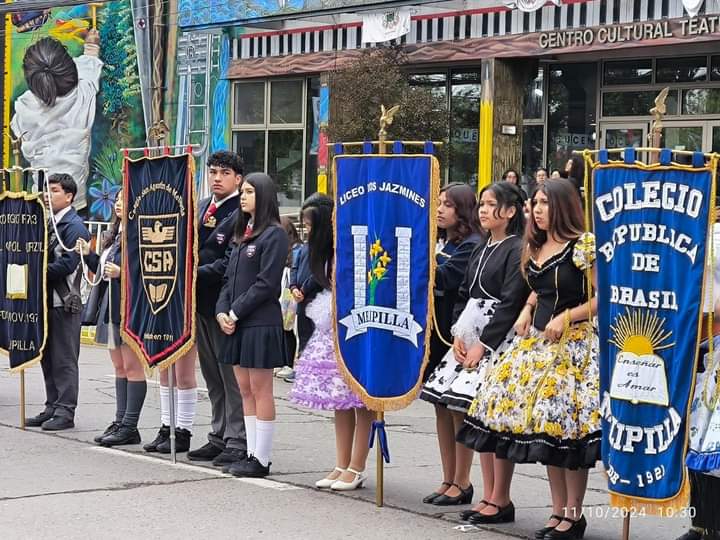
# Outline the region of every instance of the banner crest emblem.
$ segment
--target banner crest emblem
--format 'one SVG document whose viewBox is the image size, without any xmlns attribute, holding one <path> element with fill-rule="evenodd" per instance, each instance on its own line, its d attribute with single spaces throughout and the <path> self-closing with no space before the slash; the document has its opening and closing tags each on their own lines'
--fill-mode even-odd
<svg viewBox="0 0 720 540">
<path fill-rule="evenodd" d="M 138 216 L 138 222 L 140 242 L 139 246 L 141 259 L 142 279 L 145 292 L 150 303 L 152 312 L 156 315 L 168 305 L 177 281 L 178 243 L 177 244 L 179 213 L 163 215 L 144 215 Z"/>
</svg>

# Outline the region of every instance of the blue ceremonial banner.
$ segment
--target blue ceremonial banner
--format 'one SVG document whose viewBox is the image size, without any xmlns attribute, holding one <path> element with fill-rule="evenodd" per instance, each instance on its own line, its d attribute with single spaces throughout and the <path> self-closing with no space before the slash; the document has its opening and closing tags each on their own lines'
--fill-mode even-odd
<svg viewBox="0 0 720 540">
<path fill-rule="evenodd" d="M 0 194 L 0 283 L 0 350 L 9 356 L 10 371 L 20 371 L 40 360 L 46 342 L 47 330 L 47 290 L 46 286 L 47 270 L 47 225 L 44 207 L 39 194 L 5 191 Z"/>
<path fill-rule="evenodd" d="M 335 320 L 341 369 L 350 385 L 370 409 L 380 411 L 397 409 L 407 406 L 416 396 L 427 359 L 434 264 L 435 230 L 433 221 L 439 187 L 439 166 L 436 158 L 430 155 L 400 155 L 342 155 L 334 157 L 335 201 Z"/>
<path fill-rule="evenodd" d="M 600 384 L 603 439 L 602 456 L 607 473 L 612 506 L 641 509 L 662 515 L 687 504 L 688 480 L 684 464 L 687 440 L 688 407 L 693 385 L 702 317 L 703 276 L 711 206 L 712 166 L 705 166 L 702 154 L 694 155 L 695 167 L 669 164 L 669 152 L 663 151 L 664 163 L 650 166 L 634 161 L 634 152 L 626 151 L 629 163 L 607 161 L 607 153 L 601 153 L 601 163 L 594 163 L 593 215 L 597 247 L 597 289 L 600 348 Z"/>
<path fill-rule="evenodd" d="M 121 330 L 124 341 L 151 367 L 166 367 L 190 350 L 195 340 L 195 284 L 197 260 L 197 235 L 195 219 L 194 179 L 194 163 L 191 155 L 180 155 L 132 160 L 125 158 L 125 175 L 123 189 L 125 215 L 123 219 L 122 244 L 122 321 Z"/>
</svg>

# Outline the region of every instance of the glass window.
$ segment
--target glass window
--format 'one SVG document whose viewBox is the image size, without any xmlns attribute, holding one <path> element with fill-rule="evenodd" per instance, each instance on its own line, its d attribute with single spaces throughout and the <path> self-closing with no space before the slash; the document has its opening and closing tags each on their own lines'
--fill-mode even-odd
<svg viewBox="0 0 720 540">
<path fill-rule="evenodd" d="M 683 92 L 683 99 L 682 110 L 683 114 L 715 114 L 720 113 L 720 89 L 715 88 L 711 89 L 698 89 L 688 90 Z"/>
<path fill-rule="evenodd" d="M 528 125 L 523 127 L 522 154 L 522 184 L 529 195 L 529 187 L 535 186 L 534 177 L 535 170 L 543 165 L 543 149 L 544 125 Z"/>
<path fill-rule="evenodd" d="M 410 74 L 410 85 L 430 87 L 433 94 L 444 98 L 447 94 L 447 73 L 419 73 L 419 74 Z"/>
<path fill-rule="evenodd" d="M 581 64 L 555 64 L 550 71 L 548 106 L 548 154 L 547 164 L 549 168 L 563 169 L 573 150 L 580 150 L 594 146 L 596 122 L 595 114 L 596 100 L 597 74 L 596 63 L 585 63 Z"/>
<path fill-rule="evenodd" d="M 614 92 L 605 92 L 603 95 L 602 112 L 602 116 L 606 117 L 623 116 L 646 116 L 650 114 L 649 112 L 655 105 L 654 101 L 660 90 L 654 90 L 652 91 Z M 666 100 L 667 114 L 673 115 L 677 114 L 677 91 L 671 91 Z"/>
<path fill-rule="evenodd" d="M 281 212 L 285 209 L 295 209 L 300 206 L 302 196 L 303 160 L 303 130 L 281 130 L 268 132 L 268 157 L 267 172 L 275 181 L 278 185 L 278 201 L 281 208 Z"/>
<path fill-rule="evenodd" d="M 720 126 L 712 126 L 712 143 L 711 152 L 720 152 Z"/>
<path fill-rule="evenodd" d="M 462 182 L 477 185 L 479 112 L 481 89 L 481 79 L 479 71 L 467 71 L 465 72 L 453 72 L 451 79 L 451 97 L 449 171 L 449 182 Z"/>
<path fill-rule="evenodd" d="M 656 82 L 663 83 L 694 82 L 706 80 L 708 72 L 707 65 L 707 59 L 704 55 L 699 57 L 671 58 L 658 58 L 656 61 Z"/>
<path fill-rule="evenodd" d="M 604 62 L 603 81 L 605 85 L 642 84 L 648 84 L 652 82 L 652 59 L 635 59 L 631 60 Z"/>
<path fill-rule="evenodd" d="M 701 151 L 703 143 L 703 126 L 690 126 L 688 127 L 665 127 L 663 130 L 662 145 L 666 148 L 670 148 L 674 150 L 689 151 Z"/>
<path fill-rule="evenodd" d="M 236 83 L 234 86 L 234 116 L 233 123 L 237 125 L 263 125 L 265 122 L 265 82 L 253 82 L 251 83 Z"/>
<path fill-rule="evenodd" d="M 605 140 L 603 141 L 601 147 L 610 149 L 615 148 L 640 147 L 644 145 L 645 139 L 643 135 L 643 129 L 628 127 L 626 128 L 620 127 L 618 128 L 610 128 L 605 130 Z"/>
<path fill-rule="evenodd" d="M 543 118 L 543 102 L 544 84 L 543 86 L 544 73 L 543 68 L 539 68 L 536 78 L 528 84 L 525 95 L 524 114 L 524 119 L 539 119 Z"/>
<path fill-rule="evenodd" d="M 298 124 L 302 122 L 303 96 L 303 81 L 299 80 L 294 80 L 290 81 L 274 81 L 270 83 L 271 88 L 270 105 L 270 124 Z"/>
<path fill-rule="evenodd" d="M 265 137 L 265 131 L 235 131 L 233 134 L 233 150 L 239 154 L 243 161 L 246 174 L 252 172 L 264 171 Z"/>
<path fill-rule="evenodd" d="M 720 56 L 712 56 L 711 59 L 711 80 L 716 81 L 720 81 Z"/>
</svg>

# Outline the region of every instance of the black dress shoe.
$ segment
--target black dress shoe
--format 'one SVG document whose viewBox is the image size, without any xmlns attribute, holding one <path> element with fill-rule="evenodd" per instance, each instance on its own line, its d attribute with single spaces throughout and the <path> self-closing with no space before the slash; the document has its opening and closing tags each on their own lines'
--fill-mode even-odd
<svg viewBox="0 0 720 540">
<path fill-rule="evenodd" d="M 432 493 L 428 495 L 422 499 L 422 502 L 426 504 L 431 504 L 435 501 L 434 500 L 441 496 L 443 494 L 436 492 L 432 492 Z M 445 486 L 449 487 L 448 488 L 452 486 L 452 483 L 443 481 L 441 485 Z"/>
<path fill-rule="evenodd" d="M 245 450 L 237 448 L 226 448 L 213 460 L 212 465 L 218 467 L 228 465 L 240 461 L 245 461 L 247 458 L 247 453 Z"/>
<path fill-rule="evenodd" d="M 268 476 L 271 463 L 266 466 L 264 466 L 259 462 L 255 456 L 250 456 L 245 460 L 236 462 L 230 465 L 228 469 L 229 473 L 238 477 L 245 477 L 262 478 Z"/>
<path fill-rule="evenodd" d="M 579 540 L 583 538 L 587 525 L 585 517 L 581 515 L 581 518 L 577 520 L 573 520 L 564 516 L 561 520 L 572 524 L 570 528 L 564 531 L 558 531 L 557 529 L 553 529 L 544 536 L 545 540 Z"/>
<path fill-rule="evenodd" d="M 547 526 L 539 529 L 534 532 L 534 538 L 537 540 L 544 540 L 545 536 L 551 531 L 554 530 L 555 526 Z M 551 515 L 549 520 L 556 520 L 559 522 L 563 520 L 562 516 L 556 515 Z"/>
<path fill-rule="evenodd" d="M 105 430 L 103 433 L 97 436 L 93 439 L 95 443 L 100 443 L 104 437 L 105 437 L 116 431 L 121 426 L 121 422 L 113 421 Z"/>
<path fill-rule="evenodd" d="M 462 521 L 467 521 L 474 515 L 479 513 L 478 511 L 472 509 L 468 510 L 460 511 L 459 516 Z M 489 504 L 488 501 L 484 500 L 479 501 L 478 504 L 482 504 L 487 505 Z"/>
<path fill-rule="evenodd" d="M 161 444 L 169 438 L 170 430 L 169 426 L 165 425 L 162 425 L 155 439 L 151 442 L 143 446 L 143 449 L 147 452 L 157 452 L 157 446 Z"/>
<path fill-rule="evenodd" d="M 175 449 L 176 453 L 187 452 L 190 447 L 190 440 L 192 435 L 189 430 L 182 428 L 176 428 L 175 433 Z M 168 432 L 168 438 L 157 446 L 157 452 L 164 454 L 168 454 L 171 453 L 170 437 Z"/>
<path fill-rule="evenodd" d="M 496 508 L 497 512 L 489 515 L 478 513 L 470 517 L 468 521 L 472 524 L 488 524 L 511 523 L 515 521 L 515 510 L 514 505 L 511 501 L 508 505 L 502 507 L 490 502 L 486 505 Z"/>
<path fill-rule="evenodd" d="M 467 489 L 461 488 L 458 484 L 452 484 L 460 490 L 460 494 L 456 496 L 449 496 L 444 494 L 434 499 L 432 505 L 445 506 L 471 504 L 474 493 L 474 489 L 471 483 Z"/>
<path fill-rule="evenodd" d="M 121 425 L 117 430 L 103 438 L 100 442 L 101 446 L 111 447 L 109 446 L 132 445 L 139 444 L 141 441 L 141 437 L 139 432 L 136 427 Z"/>
<path fill-rule="evenodd" d="M 45 422 L 53 417 L 54 413 L 53 411 L 48 411 L 46 410 L 36 416 L 26 419 L 25 424 L 26 427 L 39 427 Z"/>
<path fill-rule="evenodd" d="M 208 442 L 203 446 L 195 450 L 188 452 L 188 459 L 192 461 L 211 461 L 221 454 L 224 450 Z"/>
<path fill-rule="evenodd" d="M 42 430 L 47 431 L 59 431 L 69 429 L 71 429 L 75 427 L 73 419 L 65 417 L 59 416 L 53 416 L 52 418 L 43 422 L 41 426 Z"/>
<path fill-rule="evenodd" d="M 702 532 L 698 531 L 695 529 L 689 529 L 686 533 L 676 539 L 677 540 L 702 540 L 703 536 Z"/>
</svg>

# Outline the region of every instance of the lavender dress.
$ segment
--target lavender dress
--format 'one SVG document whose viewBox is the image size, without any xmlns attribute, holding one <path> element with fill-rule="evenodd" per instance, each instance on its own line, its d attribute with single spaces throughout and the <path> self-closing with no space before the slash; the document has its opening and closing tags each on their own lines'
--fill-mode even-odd
<svg viewBox="0 0 720 540">
<path fill-rule="evenodd" d="M 323 289 L 307 306 L 306 314 L 314 323 L 315 329 L 295 365 L 295 380 L 289 396 L 291 402 L 309 408 L 325 410 L 344 410 L 364 407 L 363 403 L 350 389 L 339 372 L 338 363 L 334 345 L 334 332 L 332 316 L 332 292 Z"/>
</svg>

